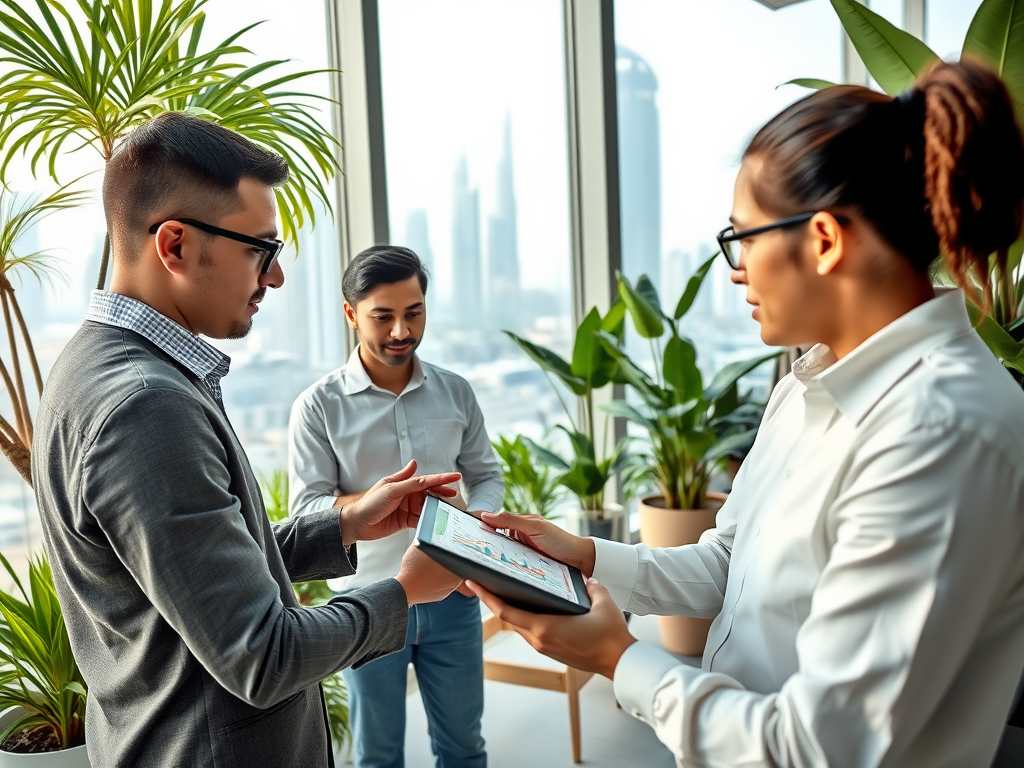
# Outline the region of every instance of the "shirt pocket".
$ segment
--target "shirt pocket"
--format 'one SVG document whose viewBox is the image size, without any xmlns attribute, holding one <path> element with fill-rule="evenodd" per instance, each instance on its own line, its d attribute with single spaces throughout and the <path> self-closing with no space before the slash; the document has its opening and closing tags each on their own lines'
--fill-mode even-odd
<svg viewBox="0 0 1024 768">
<path fill-rule="evenodd" d="M 421 468 L 422 472 L 436 472 L 455 471 L 458 458 L 461 452 L 464 427 L 463 422 L 457 419 L 445 419 L 443 420 L 424 420 L 423 424 L 425 437 L 424 442 L 426 454 L 423 461 L 428 465 Z"/>
</svg>

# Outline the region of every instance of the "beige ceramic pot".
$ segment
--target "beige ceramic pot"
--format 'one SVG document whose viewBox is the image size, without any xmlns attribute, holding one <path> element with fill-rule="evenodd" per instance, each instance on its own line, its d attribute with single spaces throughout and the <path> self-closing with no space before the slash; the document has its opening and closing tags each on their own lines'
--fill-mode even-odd
<svg viewBox="0 0 1024 768">
<path fill-rule="evenodd" d="M 726 499 L 725 494 L 709 493 L 707 497 L 707 508 L 699 510 L 669 510 L 661 506 L 662 500 L 660 496 L 649 496 L 639 502 L 641 540 L 650 547 L 672 547 L 695 543 L 704 531 L 715 526 L 716 513 Z M 712 620 L 673 616 L 661 616 L 659 622 L 663 645 L 671 652 L 683 655 L 698 656 L 703 654 Z"/>
</svg>

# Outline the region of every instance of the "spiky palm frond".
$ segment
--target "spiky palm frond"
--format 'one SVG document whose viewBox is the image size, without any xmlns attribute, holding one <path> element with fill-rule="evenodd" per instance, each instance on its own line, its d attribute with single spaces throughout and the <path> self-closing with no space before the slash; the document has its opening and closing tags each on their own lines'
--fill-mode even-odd
<svg viewBox="0 0 1024 768">
<path fill-rule="evenodd" d="M 58 180 L 58 160 L 63 153 L 91 145 L 108 161 L 117 143 L 141 123 L 164 111 L 181 111 L 222 124 L 283 157 L 291 171 L 289 182 L 276 192 L 286 241 L 297 243 L 297 232 L 322 209 L 333 211 L 327 184 L 339 170 L 336 138 L 318 122 L 316 102 L 330 100 L 293 89 L 294 83 L 322 70 L 276 75 L 287 60 L 266 61 L 246 68 L 237 58 L 250 52 L 236 41 L 256 25 L 247 26 L 207 51 L 201 51 L 206 0 L 162 0 L 157 8 L 153 0 L 77 0 L 77 9 L 68 10 L 59 0 L 34 0 L 34 14 L 23 0 L 0 0 L 0 60 L 13 68 L 0 78 L 0 180 L 5 180 L 11 163 L 19 156 L 27 156 L 33 175 L 45 159 L 49 176 Z"/>
</svg>

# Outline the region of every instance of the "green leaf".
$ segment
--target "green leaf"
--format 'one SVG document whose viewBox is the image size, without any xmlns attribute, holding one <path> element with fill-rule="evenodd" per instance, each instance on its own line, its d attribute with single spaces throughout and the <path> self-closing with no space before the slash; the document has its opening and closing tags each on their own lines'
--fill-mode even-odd
<svg viewBox="0 0 1024 768">
<path fill-rule="evenodd" d="M 643 274 L 637 279 L 636 292 L 646 300 L 649 305 L 661 315 L 663 315 L 661 308 L 661 302 L 656 288 L 650 279 L 647 274 Z"/>
<path fill-rule="evenodd" d="M 987 315 L 979 322 L 980 310 L 968 301 L 967 307 L 970 317 L 975 326 L 978 333 L 996 357 L 1001 360 L 1004 366 L 1024 373 L 1024 343 L 1015 341 L 1011 335 L 996 323 L 994 319 Z"/>
<path fill-rule="evenodd" d="M 656 429 L 656 422 L 652 419 L 642 414 L 635 408 L 622 400 L 614 400 L 610 402 L 601 404 L 601 410 L 614 417 L 622 417 L 649 430 Z"/>
<path fill-rule="evenodd" d="M 624 335 L 625 326 L 626 304 L 619 298 L 611 307 L 603 319 L 601 325 L 601 330 L 621 341 Z"/>
<path fill-rule="evenodd" d="M 636 290 L 625 276 L 618 274 L 618 292 L 624 302 L 636 329 L 639 335 L 646 339 L 658 338 L 664 334 L 664 325 L 661 311 L 649 303 L 647 299 Z"/>
<path fill-rule="evenodd" d="M 596 307 L 591 310 L 577 329 L 571 367 L 573 375 L 584 380 L 587 386 L 587 392 L 600 388 L 607 384 L 614 362 L 594 335 L 602 329 L 602 319 Z"/>
<path fill-rule="evenodd" d="M 822 79 L 812 78 L 798 78 L 787 82 L 776 87 L 778 88 L 787 85 L 794 85 L 815 90 L 822 90 L 836 85 L 836 83 Z"/>
<path fill-rule="evenodd" d="M 708 259 L 701 266 L 697 271 L 689 280 L 683 294 L 678 303 L 674 313 L 675 320 L 680 320 L 689 311 L 710 268 L 715 259 L 720 255 L 718 251 Z"/>
<path fill-rule="evenodd" d="M 522 440 L 529 448 L 531 452 L 539 458 L 544 463 L 561 470 L 568 470 L 570 465 L 562 458 L 550 450 L 538 444 L 530 438 L 523 436 Z"/>
<path fill-rule="evenodd" d="M 1008 254 L 1007 269 L 1010 273 L 1017 268 L 1021 263 L 1024 252 L 1024 237 L 1014 243 L 1009 249 Z"/>
<path fill-rule="evenodd" d="M 573 374 L 570 364 L 552 351 L 542 346 L 534 344 L 509 331 L 504 331 L 518 346 L 546 372 L 554 375 L 566 384 L 574 394 L 581 396 L 585 395 L 588 389 L 587 384 L 583 379 Z"/>
<path fill-rule="evenodd" d="M 978 57 L 993 67 L 1003 80 L 1011 94 L 1016 107 L 1018 119 L 1024 117 L 1024 0 L 984 0 L 978 9 L 968 29 L 963 50 L 963 56 L 973 55 Z"/>
<path fill-rule="evenodd" d="M 683 401 L 700 397 L 703 387 L 701 375 L 696 362 L 696 352 L 691 344 L 678 336 L 674 336 L 669 339 L 665 347 L 663 359 L 663 375 L 665 383 L 675 389 Z"/>
<path fill-rule="evenodd" d="M 769 360 L 776 359 L 783 351 L 779 350 L 772 353 L 743 361 L 737 361 L 726 366 L 716 374 L 704 393 L 704 400 L 713 404 L 733 386 L 738 380 Z"/>
<path fill-rule="evenodd" d="M 909 33 L 898 28 L 856 0 L 830 0 L 845 30 L 870 74 L 887 94 L 894 96 L 911 86 L 918 76 L 932 63 L 940 58 L 923 43 Z"/>
</svg>

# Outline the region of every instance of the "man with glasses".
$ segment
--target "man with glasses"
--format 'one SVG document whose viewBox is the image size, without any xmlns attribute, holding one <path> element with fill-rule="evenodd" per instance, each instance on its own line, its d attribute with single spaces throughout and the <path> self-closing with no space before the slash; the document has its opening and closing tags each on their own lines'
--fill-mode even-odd
<svg viewBox="0 0 1024 768">
<path fill-rule="evenodd" d="M 103 199 L 113 256 L 112 290 L 93 292 L 86 321 L 55 363 L 41 402 L 32 455 L 32 475 L 45 541 L 73 649 L 89 689 L 85 737 L 92 768 L 115 766 L 264 767 L 333 765 L 320 679 L 404 647 L 409 606 L 446 597 L 460 581 L 413 549 L 404 559 L 400 573 L 312 609 L 299 606 L 290 583 L 352 574 L 357 560 L 355 541 L 382 538 L 415 523 L 427 492 L 453 497 L 457 472 L 414 478 L 415 462 L 377 483 L 358 502 L 270 525 L 253 472 L 224 412 L 220 386 L 230 360 L 199 336 L 223 339 L 245 337 L 268 289 L 283 285 L 273 188 L 288 180 L 284 160 L 209 122 L 170 112 L 139 126 L 116 150 L 105 171 Z"/>
</svg>

